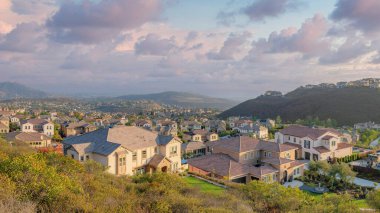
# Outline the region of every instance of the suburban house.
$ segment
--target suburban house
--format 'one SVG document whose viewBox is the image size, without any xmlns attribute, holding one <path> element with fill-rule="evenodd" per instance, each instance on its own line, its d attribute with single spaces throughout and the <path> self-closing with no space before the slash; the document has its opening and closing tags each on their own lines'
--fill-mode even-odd
<svg viewBox="0 0 380 213">
<path fill-rule="evenodd" d="M 10 117 L 10 122 L 16 124 L 18 126 L 22 125 L 21 124 L 21 120 L 25 118 L 25 117 L 26 116 L 17 114 L 15 115 Z"/>
<path fill-rule="evenodd" d="M 292 125 L 285 128 L 281 130 L 275 134 L 275 142 L 282 144 L 288 144 L 295 145 L 300 147 L 300 152 L 297 153 L 299 157 L 303 158 L 307 160 L 329 160 L 335 158 L 339 158 L 347 156 L 352 154 L 352 145 L 348 143 L 342 142 L 341 138 L 342 134 L 338 131 L 334 129 L 328 128 L 314 128 L 303 126 L 296 125 Z"/>
<path fill-rule="evenodd" d="M 186 121 L 182 122 L 180 127 L 182 131 L 188 131 L 201 130 L 202 128 L 202 124 L 200 122 L 196 121 Z"/>
<path fill-rule="evenodd" d="M 147 129 L 151 129 L 152 126 L 152 122 L 149 120 L 138 120 L 133 124 L 137 127 L 142 127 Z"/>
<path fill-rule="evenodd" d="M 269 118 L 267 119 L 261 119 L 259 120 L 259 124 L 264 126 L 268 128 L 269 129 L 271 129 L 275 127 L 276 125 L 276 124 L 275 120 L 269 119 Z"/>
<path fill-rule="evenodd" d="M 190 141 L 192 142 L 182 143 L 181 148 L 181 153 L 183 158 L 185 159 L 206 155 L 206 147 L 205 143 L 201 142 L 200 142 Z"/>
<path fill-rule="evenodd" d="M 9 117 L 5 116 L 1 116 L 0 119 L 0 134 L 9 133 L 10 129 L 9 122 L 10 121 Z"/>
<path fill-rule="evenodd" d="M 267 139 L 269 136 L 269 132 L 267 127 L 260 125 L 256 125 L 250 126 L 251 125 L 246 125 L 242 127 L 238 126 L 237 126 L 232 129 L 242 134 L 246 134 L 250 135 L 250 134 L 254 137 L 261 139 Z"/>
<path fill-rule="evenodd" d="M 239 136 L 227 139 L 216 141 L 206 143 L 206 151 L 209 153 L 200 157 L 188 159 L 188 163 L 189 171 L 192 172 L 240 183 L 247 183 L 252 180 L 261 180 L 267 182 L 284 182 L 292 180 L 296 177 L 303 175 L 304 170 L 304 166 L 308 161 L 297 160 L 295 152 L 300 148 L 297 146 L 264 141 L 246 136 Z"/>
<path fill-rule="evenodd" d="M 225 121 L 221 120 L 208 120 L 203 123 L 204 128 L 208 131 L 220 132 L 225 131 L 226 131 L 227 125 Z"/>
<path fill-rule="evenodd" d="M 176 122 L 174 121 L 168 120 L 164 120 L 162 121 L 158 121 L 156 122 L 156 126 L 155 130 L 159 132 L 159 134 L 164 135 L 168 135 L 177 136 L 178 132 L 178 127 Z"/>
<path fill-rule="evenodd" d="M 43 148 L 50 147 L 51 145 L 51 138 L 46 136 L 47 135 L 35 132 L 10 132 L 12 133 L 8 133 L 6 136 L 7 141 L 12 142 L 22 142 L 34 148 Z"/>
<path fill-rule="evenodd" d="M 213 132 L 209 132 L 206 130 L 193 130 L 192 132 L 188 132 L 183 134 L 183 140 L 188 142 L 191 141 L 196 141 L 200 142 L 213 141 L 219 140 L 219 138 L 218 134 Z"/>
<path fill-rule="evenodd" d="M 79 122 L 65 123 L 61 125 L 61 128 L 65 137 L 74 136 L 94 131 L 98 128 L 97 127 L 86 122 L 82 121 Z"/>
<path fill-rule="evenodd" d="M 232 128 L 236 127 L 241 128 L 249 126 L 249 127 L 253 127 L 253 121 L 251 120 L 244 119 L 242 120 L 230 121 L 229 124 L 231 128 Z"/>
<path fill-rule="evenodd" d="M 151 131 L 141 128 L 133 126 L 114 126 L 116 127 L 100 129 L 81 135 L 65 139 L 63 142 L 65 155 L 69 156 L 79 161 L 83 162 L 91 159 L 100 163 L 106 167 L 109 173 L 117 175 L 129 175 L 146 173 L 150 173 L 155 171 L 170 172 L 175 172 L 181 168 L 181 142 L 178 138 L 171 136 L 163 136 Z"/>
<path fill-rule="evenodd" d="M 28 119 L 30 120 L 25 120 L 21 121 L 21 131 L 24 132 L 35 132 L 42 133 L 50 137 L 52 137 L 54 134 L 54 125 L 52 122 L 42 119 Z"/>
</svg>

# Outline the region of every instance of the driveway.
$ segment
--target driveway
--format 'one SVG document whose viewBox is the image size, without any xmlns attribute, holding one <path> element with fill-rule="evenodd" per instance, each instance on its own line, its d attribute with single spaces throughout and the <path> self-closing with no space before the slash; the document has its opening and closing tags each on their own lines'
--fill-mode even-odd
<svg viewBox="0 0 380 213">
<path fill-rule="evenodd" d="M 290 186 L 292 188 L 297 188 L 301 187 L 304 183 L 300 181 L 296 180 L 291 181 L 293 182 L 286 182 L 282 185 L 286 187 Z"/>
<path fill-rule="evenodd" d="M 380 189 L 380 184 L 372 181 L 367 180 L 360 178 L 355 177 L 354 181 L 352 182 L 355 184 L 360 186 L 369 187 L 374 187 L 375 185 L 376 184 L 378 185 L 374 188 L 379 189 Z"/>
</svg>

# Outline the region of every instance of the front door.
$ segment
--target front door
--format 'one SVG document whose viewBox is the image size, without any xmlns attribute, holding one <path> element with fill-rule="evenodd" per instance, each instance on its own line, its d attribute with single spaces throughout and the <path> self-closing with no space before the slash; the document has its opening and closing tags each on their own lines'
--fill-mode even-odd
<svg viewBox="0 0 380 213">
<path fill-rule="evenodd" d="M 305 152 L 305 158 L 306 160 L 310 160 L 310 153 L 309 152 Z"/>
<path fill-rule="evenodd" d="M 118 174 L 121 175 L 126 174 L 126 158 L 124 155 L 123 157 L 119 157 L 118 164 Z"/>
</svg>

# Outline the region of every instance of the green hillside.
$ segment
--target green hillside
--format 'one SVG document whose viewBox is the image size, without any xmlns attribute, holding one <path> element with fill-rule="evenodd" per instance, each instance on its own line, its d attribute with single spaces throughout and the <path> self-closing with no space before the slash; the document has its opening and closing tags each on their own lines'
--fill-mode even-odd
<svg viewBox="0 0 380 213">
<path fill-rule="evenodd" d="M 0 212 L 139 212 L 143 213 L 148 212 L 259 212 L 346 212 L 343 210 L 349 210 L 356 213 L 359 209 L 349 196 L 341 195 L 333 195 L 316 199 L 298 189 L 286 188 L 276 183 L 268 184 L 258 181 L 254 181 L 246 185 L 231 185 L 228 189 L 216 191 L 215 187 L 204 184 L 199 186 L 194 182 L 175 174 L 158 173 L 151 175 L 143 175 L 132 177 L 119 177 L 105 173 L 101 165 L 91 161 L 82 164 L 70 158 L 56 154 L 45 153 L 37 153 L 27 147 L 17 145 L 12 147 L 5 142 L 0 140 Z"/>
<path fill-rule="evenodd" d="M 299 119 L 304 119 L 310 116 L 325 120 L 329 118 L 336 120 L 339 125 L 351 125 L 358 122 L 362 122 L 371 121 L 380 122 L 380 92 L 378 89 L 366 88 L 315 88 L 311 89 L 299 88 L 281 97 L 267 96 L 261 96 L 244 102 L 220 114 L 220 117 L 237 116 L 237 115 L 248 116 L 256 116 L 262 118 L 275 118 L 278 114 L 285 121 L 289 121 L 293 122 Z"/>
</svg>

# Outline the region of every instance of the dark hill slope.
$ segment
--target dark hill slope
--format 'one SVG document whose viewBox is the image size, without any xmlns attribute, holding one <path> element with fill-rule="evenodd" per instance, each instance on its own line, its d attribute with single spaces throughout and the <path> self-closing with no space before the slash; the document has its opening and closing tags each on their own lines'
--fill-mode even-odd
<svg viewBox="0 0 380 213">
<path fill-rule="evenodd" d="M 298 119 L 303 119 L 309 116 L 318 117 L 321 119 L 331 118 L 337 120 L 339 125 L 350 125 L 357 122 L 371 121 L 380 122 L 380 92 L 378 89 L 366 88 L 316 88 L 310 89 L 300 88 L 288 93 L 284 97 L 261 96 L 242 103 L 220 114 L 220 117 L 236 116 L 237 115 L 249 116 L 253 115 L 262 118 L 274 118 L 279 114 L 284 121 L 294 121 Z"/>
<path fill-rule="evenodd" d="M 27 87 L 23 85 L 17 83 L 7 82 L 0 82 L 0 100 L 6 100 L 19 98 L 32 99 L 40 98 L 44 98 L 48 97 L 48 94 L 44 92 Z"/>
</svg>

